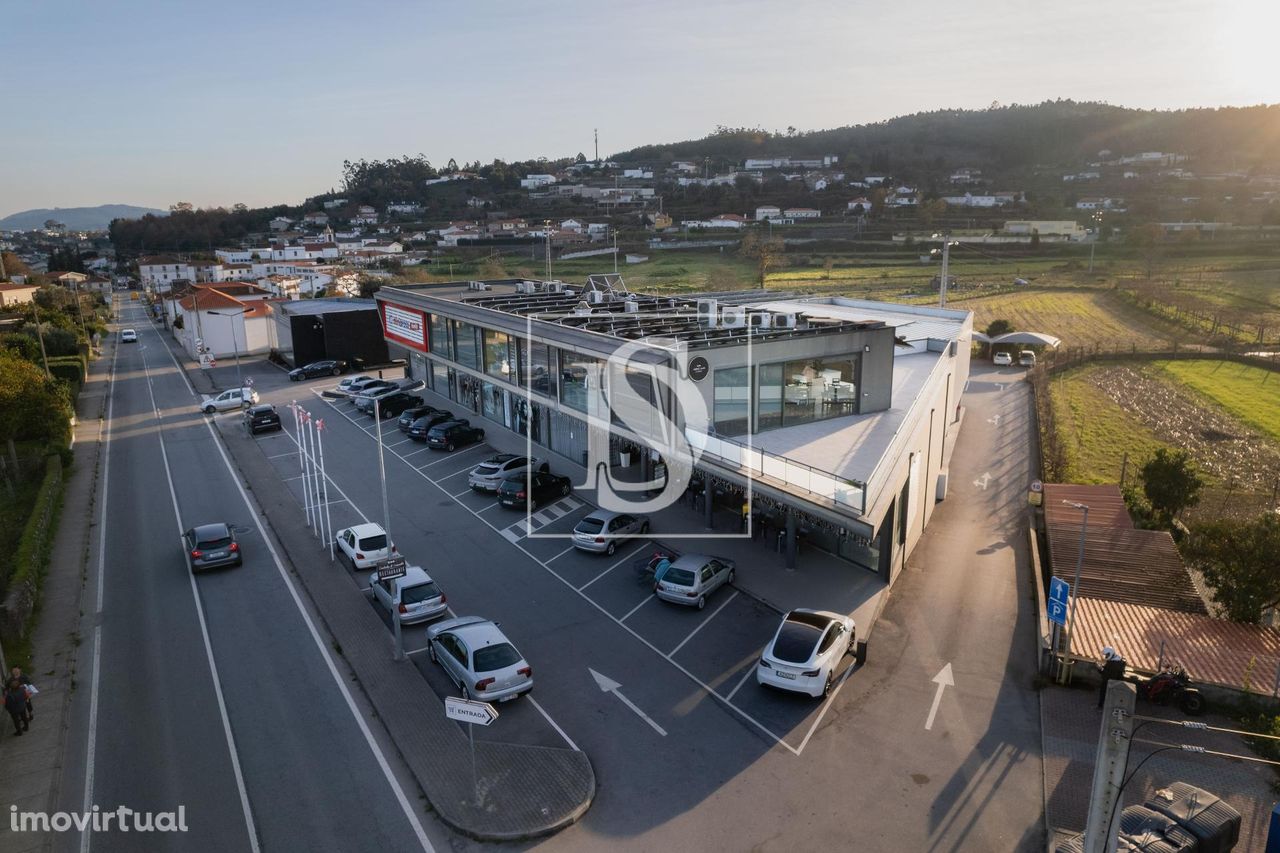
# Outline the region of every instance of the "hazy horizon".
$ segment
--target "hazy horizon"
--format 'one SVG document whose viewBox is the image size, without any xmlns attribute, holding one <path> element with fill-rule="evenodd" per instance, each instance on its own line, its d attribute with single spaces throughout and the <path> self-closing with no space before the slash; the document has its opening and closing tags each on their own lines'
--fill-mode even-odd
<svg viewBox="0 0 1280 853">
<path fill-rule="evenodd" d="M 785 17 L 764 2 L 654 3 L 640 20 L 569 0 L 502 9 L 429 9 L 395 1 L 360 10 L 329 2 L 260 5 L 234 0 L 213 8 L 124 0 L 107 6 L 77 2 L 12 8 L 0 45 L 18 80 L 0 93 L 8 123 L 0 153 L 0 217 L 28 209 L 122 203 L 163 209 L 180 200 L 204 206 L 292 204 L 340 184 L 342 161 L 422 153 L 434 163 L 591 155 L 594 127 L 604 156 L 640 145 L 702 138 L 718 125 L 813 130 L 875 122 L 922 111 L 1068 99 L 1145 109 L 1245 106 L 1280 102 L 1280 90 L 1266 40 L 1280 20 L 1278 8 L 1251 1 L 1207 12 L 1202 3 L 1140 1 L 1121 7 L 1096 0 L 1015 17 L 994 0 L 977 0 L 962 10 L 942 3 L 885 9 L 866 4 L 789 3 Z"/>
</svg>

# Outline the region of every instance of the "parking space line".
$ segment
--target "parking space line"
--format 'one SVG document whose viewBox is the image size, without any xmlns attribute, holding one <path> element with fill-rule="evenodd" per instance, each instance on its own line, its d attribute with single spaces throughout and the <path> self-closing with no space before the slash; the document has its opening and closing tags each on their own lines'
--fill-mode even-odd
<svg viewBox="0 0 1280 853">
<path fill-rule="evenodd" d="M 858 666 L 854 664 L 846 668 L 839 681 L 824 702 L 822 708 L 802 740 L 800 745 L 796 750 L 797 755 L 803 752 L 813 734 L 822 721 L 838 694 L 850 675 Z"/>
<path fill-rule="evenodd" d="M 485 446 L 477 444 L 459 451 L 447 454 L 444 458 L 420 467 L 428 467 L 455 459 L 459 456 L 477 449 L 483 448 Z M 444 475 L 446 477 L 453 475 Z M 460 470 L 466 470 L 465 468 Z"/>
<path fill-rule="evenodd" d="M 297 458 L 300 453 L 296 450 L 292 452 L 272 455 L 265 456 L 269 460 L 291 457 Z"/>
<path fill-rule="evenodd" d="M 384 444 L 387 448 L 391 448 L 399 446 L 412 440 L 408 438 L 404 438 L 399 441 L 392 443 L 388 444 L 384 442 Z"/>
<path fill-rule="evenodd" d="M 405 655 L 412 655 L 428 651 L 430 647 L 429 645 L 416 649 L 410 650 L 406 650 Z"/>
<path fill-rule="evenodd" d="M 547 560 L 548 563 L 553 561 L 566 554 L 574 550 L 574 546 L 570 544 L 570 546 L 566 548 L 552 557 Z"/>
<path fill-rule="evenodd" d="M 645 548 L 647 543 L 642 543 L 641 545 L 606 569 L 582 586 L 577 588 L 579 593 L 599 580 L 614 569 L 636 556 Z"/>
<path fill-rule="evenodd" d="M 561 736 L 573 751 L 580 751 L 578 747 L 573 741 L 530 694 L 526 693 L 526 698 L 543 716 L 547 721 Z"/>
<path fill-rule="evenodd" d="M 736 589 L 731 596 L 727 599 L 708 616 L 696 627 L 673 649 L 669 652 L 669 656 L 674 656 L 683 646 L 732 601 L 740 594 Z"/>
<path fill-rule="evenodd" d="M 412 451 L 406 454 L 400 454 L 402 459 L 416 454 L 428 451 L 431 449 L 429 446 L 424 446 L 417 450 Z"/>
<path fill-rule="evenodd" d="M 725 697 L 727 702 L 732 702 L 733 698 L 741 687 L 745 684 L 747 680 L 754 672 L 759 663 L 749 667 L 732 691 Z"/>
<path fill-rule="evenodd" d="M 618 621 L 623 622 L 646 604 L 657 597 L 651 593 L 641 602 L 633 608 Z M 665 658 L 670 656 L 664 655 Z"/>
<path fill-rule="evenodd" d="M 521 537 L 520 535 L 516 534 L 509 528 L 504 528 L 498 531 L 506 539 L 514 544 L 518 544 Z"/>
<path fill-rule="evenodd" d="M 495 500 L 493 503 L 478 510 L 473 510 L 473 513 L 478 514 L 482 512 L 486 512 L 501 505 Z"/>
<path fill-rule="evenodd" d="M 474 490 L 469 487 L 467 490 L 451 495 L 451 497 L 455 498 L 459 498 L 469 494 L 473 494 L 475 490 Z"/>
</svg>

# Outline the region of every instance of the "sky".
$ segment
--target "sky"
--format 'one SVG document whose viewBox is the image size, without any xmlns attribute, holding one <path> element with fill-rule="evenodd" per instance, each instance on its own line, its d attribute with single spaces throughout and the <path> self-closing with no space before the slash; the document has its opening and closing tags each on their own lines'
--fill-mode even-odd
<svg viewBox="0 0 1280 853">
<path fill-rule="evenodd" d="M 340 186 L 342 161 L 422 153 L 434 163 L 592 155 L 592 131 L 598 127 L 603 156 L 639 145 L 703 137 L 718 125 L 811 130 L 872 122 L 925 110 L 1071 99 L 1162 109 L 1280 102 L 1280 61 L 1270 42 L 1280 27 L 1280 5 L 1271 0 L 1074 0 L 1070 3 L 914 0 L 671 2 L 439 2 L 435 0 L 151 2 L 130 0 L 18 3 L 0 5 L 0 216 L 30 208 L 126 203 L 164 208 L 181 200 L 200 206 L 290 204 Z"/>
</svg>

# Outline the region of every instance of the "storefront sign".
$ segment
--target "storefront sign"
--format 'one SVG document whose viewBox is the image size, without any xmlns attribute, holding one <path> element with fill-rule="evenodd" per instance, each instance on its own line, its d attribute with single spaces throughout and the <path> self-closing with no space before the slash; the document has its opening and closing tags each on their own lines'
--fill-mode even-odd
<svg viewBox="0 0 1280 853">
<path fill-rule="evenodd" d="M 706 378 L 709 372 L 709 364 L 706 358 L 698 356 L 690 360 L 688 366 L 689 377 L 695 381 L 701 381 Z"/>
<path fill-rule="evenodd" d="M 387 338 L 404 345 L 424 352 L 428 351 L 425 314 L 420 311 L 393 305 L 383 302 L 381 306 L 383 319 L 384 334 Z"/>
</svg>

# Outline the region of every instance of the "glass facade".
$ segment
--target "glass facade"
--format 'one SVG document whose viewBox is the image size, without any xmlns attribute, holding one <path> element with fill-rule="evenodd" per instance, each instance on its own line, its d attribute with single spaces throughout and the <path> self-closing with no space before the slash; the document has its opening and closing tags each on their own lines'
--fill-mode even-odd
<svg viewBox="0 0 1280 853">
<path fill-rule="evenodd" d="M 739 435 L 748 433 L 750 429 L 750 411 L 751 395 L 749 367 L 733 368 L 716 370 L 714 376 L 714 405 L 713 420 L 716 432 L 723 435 Z"/>
<path fill-rule="evenodd" d="M 478 330 L 475 326 L 462 321 L 453 320 L 449 321 L 453 331 L 453 339 L 455 350 L 454 360 L 463 366 L 477 370 L 481 370 L 480 357 L 480 345 L 478 339 Z"/>
<path fill-rule="evenodd" d="M 441 362 L 433 360 L 431 363 L 432 383 L 432 389 L 437 393 L 452 399 L 452 395 L 450 392 L 450 375 L 451 371 L 448 366 Z"/>
<path fill-rule="evenodd" d="M 431 314 L 429 321 L 429 349 L 434 352 L 450 359 L 454 359 L 454 352 L 447 318 L 437 314 Z"/>
<path fill-rule="evenodd" d="M 503 332 L 485 329 L 483 335 L 484 372 L 489 376 L 509 382 L 516 377 L 515 356 L 515 350 L 511 336 Z"/>
<path fill-rule="evenodd" d="M 560 401 L 565 405 L 583 412 L 588 412 L 589 381 L 596 369 L 598 362 L 596 358 L 565 351 L 559 351 Z"/>
<path fill-rule="evenodd" d="M 858 413 L 858 366 L 859 354 L 844 355 L 784 362 L 781 366 L 782 400 L 781 427 Z"/>
<path fill-rule="evenodd" d="M 555 399 L 558 395 L 557 371 L 555 365 L 555 352 L 553 348 L 544 343 L 522 341 L 519 364 L 520 384 L 522 388 L 527 388 L 534 393 L 542 394 Z"/>
<path fill-rule="evenodd" d="M 757 431 L 765 431 L 782 426 L 783 412 L 783 363 L 762 365 L 757 368 L 758 393 L 757 410 Z"/>
</svg>

